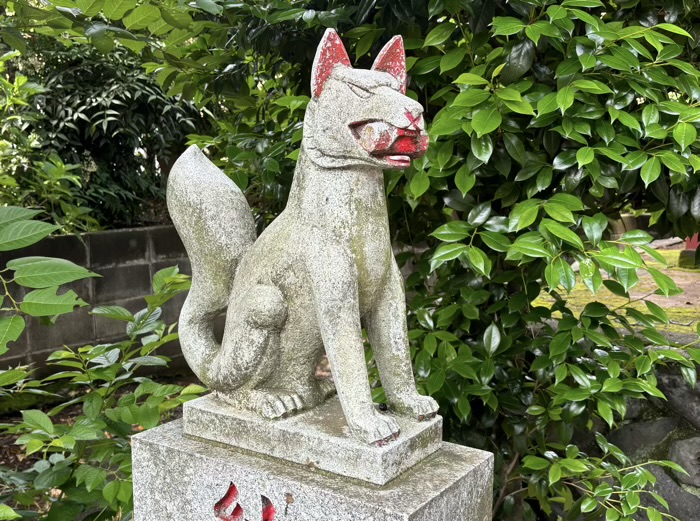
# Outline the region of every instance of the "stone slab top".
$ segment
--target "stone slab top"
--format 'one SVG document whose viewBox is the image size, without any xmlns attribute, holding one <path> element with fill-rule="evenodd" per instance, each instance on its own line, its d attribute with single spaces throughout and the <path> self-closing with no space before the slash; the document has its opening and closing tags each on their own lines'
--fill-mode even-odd
<svg viewBox="0 0 700 521">
<path fill-rule="evenodd" d="M 424 422 L 418 422 L 398 416 L 394 416 L 401 429 L 399 438 L 380 447 L 366 445 L 351 437 L 338 397 L 333 397 L 316 408 L 291 417 L 274 420 L 267 420 L 254 413 L 237 409 L 224 403 L 212 394 L 184 403 L 184 434 L 190 437 L 213 441 L 379 485 L 384 485 L 438 450 L 442 443 L 442 418 L 438 417 Z"/>
<path fill-rule="evenodd" d="M 412 521 L 486 521 L 491 519 L 493 455 L 488 452 L 443 442 L 440 449 L 386 485 L 379 486 L 274 458 L 258 455 L 216 443 L 193 439 L 183 434 L 183 420 L 176 420 L 134 436 L 135 496 L 137 500 L 138 521 L 156 521 L 176 519 L 183 515 L 188 519 L 205 519 L 196 508 L 199 503 L 206 504 L 200 511 L 208 513 L 232 481 L 238 486 L 243 504 L 259 504 L 261 493 L 276 505 L 285 505 L 285 497 L 295 497 L 289 513 L 291 521 L 327 519 L 392 521 L 396 519 Z M 170 505 L 170 496 L 175 503 L 167 515 L 160 512 Z M 310 514 L 324 509 L 327 514 L 322 516 Z M 177 502 L 185 503 L 188 509 L 180 509 Z M 184 515 L 195 510 L 198 515 Z"/>
</svg>

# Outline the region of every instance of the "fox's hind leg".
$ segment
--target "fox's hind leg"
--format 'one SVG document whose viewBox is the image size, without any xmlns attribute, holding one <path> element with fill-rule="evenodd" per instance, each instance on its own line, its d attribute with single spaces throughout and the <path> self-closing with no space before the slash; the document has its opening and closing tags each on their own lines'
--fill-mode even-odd
<svg viewBox="0 0 700 521">
<path fill-rule="evenodd" d="M 269 285 L 254 285 L 239 298 L 231 302 L 227 312 L 224 336 L 220 349 L 208 370 L 212 389 L 224 400 L 237 406 L 257 408 L 252 394 L 257 386 L 268 378 L 276 367 L 279 356 L 279 343 L 280 331 L 286 321 L 287 310 L 283 295 L 276 287 Z"/>
</svg>

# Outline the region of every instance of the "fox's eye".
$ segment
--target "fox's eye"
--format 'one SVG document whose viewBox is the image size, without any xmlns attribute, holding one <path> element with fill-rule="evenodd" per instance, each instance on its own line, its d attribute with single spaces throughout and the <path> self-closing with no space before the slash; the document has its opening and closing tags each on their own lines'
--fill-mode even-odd
<svg viewBox="0 0 700 521">
<path fill-rule="evenodd" d="M 355 94 L 359 97 L 365 99 L 369 98 L 372 94 L 373 93 L 369 90 L 365 88 L 359 86 L 355 84 L 350 83 L 348 84 L 353 93 Z"/>
</svg>

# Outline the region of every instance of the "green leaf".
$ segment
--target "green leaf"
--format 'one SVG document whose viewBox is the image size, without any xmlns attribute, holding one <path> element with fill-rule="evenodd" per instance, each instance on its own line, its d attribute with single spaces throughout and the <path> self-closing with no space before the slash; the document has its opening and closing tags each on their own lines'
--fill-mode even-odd
<svg viewBox="0 0 700 521">
<path fill-rule="evenodd" d="M 672 134 L 675 141 L 678 143 L 682 150 L 684 150 L 697 139 L 697 132 L 695 128 L 692 124 L 683 122 L 679 122 L 675 127 Z"/>
<path fill-rule="evenodd" d="M 465 107 L 471 107 L 476 106 L 492 97 L 489 91 L 477 89 L 469 89 L 458 94 L 452 102 L 452 106 Z"/>
<path fill-rule="evenodd" d="M 0 503 L 0 521 L 8 521 L 21 518 L 22 517 L 13 510 L 13 509 L 6 505 Z"/>
<path fill-rule="evenodd" d="M 480 76 L 470 73 L 462 73 L 453 83 L 469 85 L 487 85 L 489 82 Z"/>
<path fill-rule="evenodd" d="M 658 123 L 659 119 L 659 111 L 657 105 L 647 104 L 644 108 L 642 112 L 642 121 L 645 127 Z"/>
<path fill-rule="evenodd" d="M 5 207 L 0 207 L 0 227 L 13 222 L 24 220 L 29 220 L 43 211 L 39 210 L 35 210 L 13 206 L 9 206 Z"/>
<path fill-rule="evenodd" d="M 492 33 L 495 36 L 503 35 L 507 36 L 515 34 L 521 31 L 526 26 L 522 21 L 512 17 L 494 17 L 492 21 L 493 30 Z"/>
<path fill-rule="evenodd" d="M 94 420 L 99 418 L 104 402 L 103 398 L 99 393 L 95 392 L 91 392 L 85 396 L 83 407 L 84 412 L 87 418 Z"/>
<path fill-rule="evenodd" d="M 54 427 L 50 418 L 43 412 L 39 410 L 26 410 L 22 412 L 23 422 L 27 424 L 31 429 L 42 431 L 48 434 L 52 434 L 54 431 Z"/>
<path fill-rule="evenodd" d="M 84 483 L 87 491 L 90 492 L 99 488 L 104 482 L 107 476 L 107 472 L 103 469 L 84 464 L 76 468 L 74 475 L 78 486 Z"/>
<path fill-rule="evenodd" d="M 430 31 L 426 37 L 423 47 L 437 46 L 445 42 L 452 34 L 456 28 L 456 25 L 452 23 L 442 23 L 437 26 Z"/>
<path fill-rule="evenodd" d="M 109 503 L 113 502 L 116 498 L 120 488 L 120 484 L 118 480 L 114 480 L 109 482 L 103 489 L 102 493 L 105 500 L 109 502 Z"/>
<path fill-rule="evenodd" d="M 103 14 L 111 20 L 121 20 L 127 12 L 135 8 L 136 4 L 136 0 L 108 0 L 104 7 Z"/>
<path fill-rule="evenodd" d="M 663 518 L 661 513 L 656 509 L 652 507 L 648 507 L 646 512 L 649 521 L 663 521 Z"/>
<path fill-rule="evenodd" d="M 558 203 L 554 202 L 553 203 L 551 198 L 549 202 L 548 200 L 543 206 L 546 213 L 555 220 L 561 222 L 568 222 L 574 224 L 577 222 L 572 212 L 566 207 Z"/>
<path fill-rule="evenodd" d="M 469 246 L 467 252 L 467 257 L 472 268 L 478 273 L 489 278 L 492 267 L 492 262 L 486 254 L 479 248 L 475 246 Z"/>
<path fill-rule="evenodd" d="M 513 252 L 518 253 L 535 258 L 547 258 L 552 257 L 550 253 L 544 246 L 543 241 L 544 240 L 525 235 L 518 238 L 511 246 L 509 250 L 509 253 Z"/>
<path fill-rule="evenodd" d="M 653 241 L 653 237 L 648 233 L 643 230 L 633 230 L 623 234 L 620 239 L 623 243 L 640 246 L 648 244 Z"/>
<path fill-rule="evenodd" d="M 537 106 L 537 110 L 539 115 L 541 115 L 553 112 L 558 109 L 557 97 L 557 93 L 551 93 L 544 96 L 538 101 Z"/>
<path fill-rule="evenodd" d="M 579 236 L 568 228 L 555 221 L 548 219 L 543 219 L 541 225 L 548 231 L 559 238 L 581 250 L 584 250 L 584 246 L 582 241 Z"/>
<path fill-rule="evenodd" d="M 9 316 L 0 317 L 0 355 L 7 351 L 7 347 L 8 343 L 18 340 L 25 328 L 25 323 L 24 318 L 18 315 Z"/>
<path fill-rule="evenodd" d="M 489 160 L 493 152 L 493 143 L 489 135 L 478 137 L 474 133 L 471 138 L 471 150 L 475 157 L 483 163 L 488 163 Z"/>
<path fill-rule="evenodd" d="M 431 271 L 443 263 L 456 258 L 467 251 L 467 246 L 459 243 L 451 243 L 447 244 L 444 244 L 438 247 L 431 259 Z"/>
<path fill-rule="evenodd" d="M 459 47 L 452 50 L 443 56 L 440 61 L 440 72 L 443 73 L 451 70 L 457 67 L 461 64 L 465 57 L 467 53 L 467 47 Z"/>
<path fill-rule="evenodd" d="M 195 0 L 196 5 L 201 9 L 206 12 L 213 15 L 220 15 L 223 11 L 223 7 L 214 1 L 212 0 Z"/>
<path fill-rule="evenodd" d="M 473 227 L 462 221 L 452 221 L 441 226 L 430 234 L 435 237 L 444 242 L 454 242 L 462 240 L 470 235 L 473 231 Z"/>
<path fill-rule="evenodd" d="M 495 323 L 491 323 L 486 329 L 483 338 L 484 347 L 489 354 L 492 355 L 497 351 L 500 345 L 501 341 L 501 334 L 498 328 Z"/>
<path fill-rule="evenodd" d="M 550 486 L 560 481 L 562 473 L 561 467 L 558 463 L 554 463 L 550 468 L 548 475 L 549 484 Z"/>
<path fill-rule="evenodd" d="M 572 211 L 580 211 L 584 209 L 584 206 L 580 198 L 570 194 L 564 193 L 555 193 L 549 200 L 550 203 L 555 203 L 563 206 L 567 208 Z"/>
<path fill-rule="evenodd" d="M 474 115 L 472 121 L 472 127 L 479 138 L 494 131 L 501 125 L 502 117 L 495 105 L 493 106 L 477 110 Z"/>
<path fill-rule="evenodd" d="M 673 24 L 669 23 L 661 23 L 654 26 L 654 29 L 662 29 L 672 33 L 680 35 L 685 36 L 692 39 L 692 36 L 688 32 L 681 28 Z"/>
<path fill-rule="evenodd" d="M 584 216 L 582 223 L 584 231 L 588 239 L 595 245 L 599 243 L 604 233 L 608 226 L 608 221 L 604 214 L 599 213 L 592 217 L 590 216 Z"/>
<path fill-rule="evenodd" d="M 556 95 L 556 103 L 562 114 L 564 114 L 567 109 L 573 105 L 574 101 L 574 89 L 567 86 L 559 90 Z M 538 108 L 539 111 L 539 105 Z"/>
<path fill-rule="evenodd" d="M 477 205 L 470 211 L 467 218 L 467 222 L 472 226 L 477 227 L 485 223 L 491 214 L 491 202 L 486 202 Z"/>
<path fill-rule="evenodd" d="M 583 147 L 578 149 L 576 154 L 576 158 L 578 163 L 578 167 L 581 168 L 581 167 L 591 163 L 595 158 L 595 152 L 593 148 L 587 147 Z"/>
<path fill-rule="evenodd" d="M 514 101 L 506 100 L 502 102 L 511 110 L 519 114 L 530 115 L 534 116 L 535 113 L 532 107 L 527 101 L 523 100 L 519 101 Z"/>
<path fill-rule="evenodd" d="M 48 235 L 61 227 L 59 226 L 37 221 L 16 221 L 8 224 L 0 229 L 0 251 L 8 251 L 23 248 L 33 244 L 48 236 Z"/>
<path fill-rule="evenodd" d="M 430 180 L 425 171 L 419 170 L 413 177 L 410 183 L 410 188 L 411 192 L 416 199 L 422 195 L 429 189 L 430 185 Z"/>
<path fill-rule="evenodd" d="M 542 470 L 550 466 L 550 462 L 543 458 L 531 455 L 528 455 L 523 458 L 523 467 L 527 469 L 536 470 Z"/>
<path fill-rule="evenodd" d="M 25 379 L 28 375 L 26 371 L 19 369 L 11 369 L 9 370 L 0 371 L 0 387 L 12 385 L 20 381 Z"/>
<path fill-rule="evenodd" d="M 127 29 L 132 31 L 146 28 L 150 24 L 160 19 L 161 16 L 160 11 L 156 6 L 149 4 L 142 4 L 134 9 L 130 14 L 123 19 L 123 22 Z"/>
<path fill-rule="evenodd" d="M 73 312 L 74 307 L 88 305 L 80 299 L 74 291 L 70 290 L 63 294 L 57 295 L 58 286 L 35 290 L 27 294 L 20 305 L 20 309 L 24 312 L 32 316 L 38 317 L 45 316 L 51 316 Z"/>
<path fill-rule="evenodd" d="M 30 257 L 10 261 L 6 266 L 15 271 L 15 282 L 22 286 L 30 288 L 45 288 L 51 286 L 57 286 L 78 280 L 90 277 L 97 277 L 100 276 L 90 271 L 67 260 L 44 257 Z"/>
<path fill-rule="evenodd" d="M 120 306 L 97 306 L 90 311 L 91 314 L 99 316 L 106 318 L 125 321 L 130 322 L 134 322 L 134 317 L 132 313 L 126 309 Z"/>
<path fill-rule="evenodd" d="M 87 17 L 92 17 L 98 14 L 102 8 L 102 7 L 106 0 L 76 0 L 76 4 L 78 8 L 82 11 L 83 15 Z"/>
<path fill-rule="evenodd" d="M 593 255 L 596 259 L 617 268 L 625 268 L 636 269 L 642 267 L 641 263 L 633 260 L 626 256 L 616 248 L 608 248 L 595 253 L 594 251 Z"/>
<path fill-rule="evenodd" d="M 669 297 L 672 294 L 677 294 L 681 292 L 675 282 L 668 276 L 658 270 L 654 268 L 647 268 L 647 270 L 654 280 L 658 286 L 661 293 Z"/>
<path fill-rule="evenodd" d="M 668 324 L 670 320 L 666 312 L 659 306 L 651 301 L 645 300 L 645 304 L 649 311 L 658 319 L 662 322 Z"/>
<path fill-rule="evenodd" d="M 459 168 L 455 175 L 455 183 L 460 192 L 463 196 L 467 194 L 474 186 L 476 181 L 476 177 L 473 172 L 469 168 L 466 163 Z"/>
<path fill-rule="evenodd" d="M 515 205 L 509 216 L 509 228 L 514 231 L 519 231 L 533 224 L 537 218 L 541 201 L 536 199 L 528 199 Z"/>
<path fill-rule="evenodd" d="M 510 240 L 506 236 L 502 234 L 497 232 L 487 231 L 480 231 L 479 235 L 484 243 L 490 248 L 495 251 L 503 252 L 507 252 L 511 244 Z"/>
<path fill-rule="evenodd" d="M 641 169 L 640 174 L 646 188 L 659 177 L 661 173 L 661 163 L 658 157 L 653 156 L 645 162 Z"/>
</svg>

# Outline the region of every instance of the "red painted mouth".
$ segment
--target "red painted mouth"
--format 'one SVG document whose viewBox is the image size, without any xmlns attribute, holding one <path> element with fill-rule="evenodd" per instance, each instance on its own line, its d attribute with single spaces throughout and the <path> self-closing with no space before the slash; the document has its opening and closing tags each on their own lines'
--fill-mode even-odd
<svg viewBox="0 0 700 521">
<path fill-rule="evenodd" d="M 413 159 L 422 157 L 428 148 L 429 138 L 421 129 L 400 128 L 383 121 L 370 120 L 353 123 L 350 128 L 360 145 L 372 157 L 386 163 L 389 167 L 400 168 L 407 168 Z"/>
</svg>

